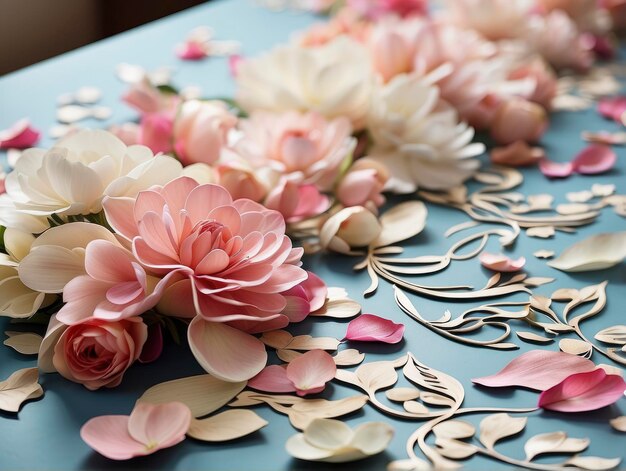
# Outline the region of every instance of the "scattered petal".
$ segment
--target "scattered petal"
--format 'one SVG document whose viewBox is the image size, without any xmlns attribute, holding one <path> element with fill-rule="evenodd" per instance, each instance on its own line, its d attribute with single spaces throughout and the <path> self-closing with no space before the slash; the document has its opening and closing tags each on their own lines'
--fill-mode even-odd
<svg viewBox="0 0 626 471">
<path fill-rule="evenodd" d="M 44 337 L 37 334 L 29 332 L 14 332 L 8 331 L 4 333 L 10 337 L 4 341 L 4 345 L 8 346 L 20 353 L 28 355 L 35 355 L 39 353 L 39 349 Z"/>
<path fill-rule="evenodd" d="M 613 133 L 606 131 L 593 132 L 589 131 L 583 131 L 581 134 L 582 139 L 588 142 L 597 144 L 610 145 L 626 145 L 626 132 L 613 132 Z"/>
<path fill-rule="evenodd" d="M 534 256 L 541 259 L 548 259 L 553 257 L 555 253 L 553 252 L 555 251 L 547 250 L 543 250 L 543 249 L 533 253 Z"/>
<path fill-rule="evenodd" d="M 609 146 L 597 144 L 592 144 L 584 149 L 576 156 L 572 162 L 573 170 L 581 174 L 599 174 L 609 171 L 615 164 L 617 160 L 616 154 Z"/>
<path fill-rule="evenodd" d="M 381 216 L 379 221 L 382 227 L 382 230 L 375 241 L 371 245 L 375 247 L 387 246 L 410 238 L 420 233 L 424 228 L 426 224 L 427 212 L 426 206 L 420 201 L 408 201 L 397 205 L 388 210 Z"/>
<path fill-rule="evenodd" d="M 626 383 L 620 375 L 607 375 L 603 369 L 597 369 L 592 371 L 572 374 L 559 383 L 541 393 L 538 403 L 538 407 L 563 412 L 578 412 L 595 410 L 614 403 L 621 398 L 626 390 Z"/>
<path fill-rule="evenodd" d="M 402 340 L 405 328 L 404 324 L 397 324 L 390 320 L 371 314 L 363 314 L 350 322 L 346 334 L 345 339 L 355 341 L 380 342 L 392 344 L 398 343 Z"/>
<path fill-rule="evenodd" d="M 610 425 L 616 430 L 622 432 L 626 432 L 626 416 L 621 416 L 610 420 Z"/>
<path fill-rule="evenodd" d="M 523 256 L 515 260 L 501 254 L 495 254 L 484 252 L 480 256 L 480 263 L 486 268 L 493 271 L 502 272 L 515 272 L 521 270 L 525 264 L 526 260 Z"/>
<path fill-rule="evenodd" d="M 544 238 L 549 238 L 554 236 L 555 230 L 553 226 L 541 226 L 537 227 L 533 227 L 526 229 L 526 233 L 529 237 Z"/>
<path fill-rule="evenodd" d="M 390 389 L 385 392 L 386 397 L 391 401 L 398 402 L 412 401 L 419 398 L 420 394 L 420 390 L 413 388 L 402 387 Z"/>
<path fill-rule="evenodd" d="M 31 127 L 29 119 L 21 119 L 14 124 L 9 128 L 5 130 L 0 130 L 0 149 L 7 149 L 11 148 L 24 149 L 32 147 L 38 142 L 40 136 L 40 132 Z"/>
<path fill-rule="evenodd" d="M 594 192 L 587 190 L 576 192 L 570 192 L 566 193 L 566 199 L 573 203 L 585 203 L 594 198 Z"/>
<path fill-rule="evenodd" d="M 567 248 L 560 256 L 548 263 L 549 266 L 567 272 L 574 272 L 600 270 L 609 268 L 620 263 L 626 256 L 626 232 L 596 234 Z"/>
<path fill-rule="evenodd" d="M 472 379 L 474 383 L 489 387 L 499 387 L 520 386 L 541 391 L 548 389 L 558 384 L 570 375 L 595 370 L 595 365 L 590 360 L 560 352 L 537 350 L 532 350 L 521 355 L 514 359 L 495 375 Z"/>
<path fill-rule="evenodd" d="M 38 398 L 43 395 L 43 390 L 41 386 L 38 382 L 38 368 L 25 368 L 17 371 L 12 374 L 5 380 L 0 382 L 0 410 L 11 412 L 17 412 L 23 403 L 29 400 Z"/>
<path fill-rule="evenodd" d="M 507 146 L 501 147 L 497 147 L 491 150 L 490 155 L 492 163 L 499 165 L 505 165 L 515 167 L 535 165 L 541 160 L 545 158 L 545 151 L 540 147 L 531 147 L 524 141 L 516 141 Z"/>
<path fill-rule="evenodd" d="M 574 171 L 572 162 L 555 162 L 545 159 L 544 159 L 539 162 L 539 167 L 542 173 L 546 176 L 550 178 L 565 178 L 571 175 Z"/>
<path fill-rule="evenodd" d="M 505 413 L 498 413 L 487 416 L 480 423 L 480 442 L 488 449 L 492 450 L 497 441 L 518 434 L 525 428 L 527 421 L 527 417 L 512 417 Z"/>
<path fill-rule="evenodd" d="M 597 184 L 593 184 L 591 190 L 594 195 L 600 197 L 606 197 L 610 196 L 614 194 L 616 190 L 616 186 L 613 184 L 601 184 L 595 183 Z"/>
<path fill-rule="evenodd" d="M 252 411 L 243 409 L 236 409 L 223 412 L 205 419 L 193 419 L 187 433 L 188 436 L 199 440 L 210 442 L 219 442 L 232 440 L 246 436 L 266 426 L 269 423 Z"/>
<path fill-rule="evenodd" d="M 321 392 L 325 387 L 327 382 L 333 379 L 337 369 L 334 360 L 329 354 L 322 350 L 311 350 L 300 357 L 292 361 L 286 368 L 286 374 L 288 378 L 293 384 L 298 395 L 302 396 L 307 394 L 311 394 Z"/>
</svg>

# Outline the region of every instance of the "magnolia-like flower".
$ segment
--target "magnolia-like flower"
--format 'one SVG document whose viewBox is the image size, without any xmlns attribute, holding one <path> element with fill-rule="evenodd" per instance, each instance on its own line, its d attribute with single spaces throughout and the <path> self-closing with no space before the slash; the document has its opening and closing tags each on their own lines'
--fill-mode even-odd
<svg viewBox="0 0 626 471">
<path fill-rule="evenodd" d="M 174 148 L 179 158 L 184 165 L 200 162 L 213 165 L 219 158 L 221 149 L 226 144 L 229 131 L 237 124 L 237 118 L 229 112 L 225 103 L 218 101 L 210 101 L 190 100 L 183 103 L 176 117 L 174 128 Z"/>
<path fill-rule="evenodd" d="M 430 84 L 414 76 L 400 75 L 384 86 L 378 88 L 372 98 L 372 106 L 368 121 L 368 128 L 372 135 L 374 145 L 369 154 L 370 158 L 387 166 L 390 176 L 387 186 L 390 190 L 400 193 L 414 192 L 419 187 L 438 190 L 455 187 L 472 176 L 479 166 L 479 161 L 470 158 L 481 154 L 484 150 L 484 145 L 479 143 L 471 143 L 475 131 L 465 123 L 459 123 L 456 111 L 439 100 L 439 92 L 436 86 Z"/>
<path fill-rule="evenodd" d="M 236 150 L 254 168 L 267 167 L 297 183 L 313 184 L 322 191 L 329 191 L 337 180 L 340 168 L 349 160 L 356 145 L 356 140 L 351 136 L 352 128 L 349 121 L 344 117 L 327 120 L 317 112 L 302 113 L 290 112 L 279 114 L 259 112 L 251 114 L 250 119 L 240 122 L 240 129 L 243 133 L 243 138 L 236 143 Z"/>
<path fill-rule="evenodd" d="M 0 224 L 38 234 L 48 227 L 47 217 L 54 215 L 63 218 L 75 215 L 84 215 L 101 212 L 103 195 L 132 197 L 139 191 L 156 184 L 163 184 L 181 174 L 181 164 L 169 156 L 154 156 L 148 148 L 141 146 L 128 146 L 107 131 L 81 131 L 61 141 L 50 150 L 32 149 L 25 151 L 17 162 L 14 170 L 6 178 L 7 194 L 0 196 Z"/>
<path fill-rule="evenodd" d="M 372 212 L 365 208 L 360 206 L 352 206 L 354 207 L 344 208 L 332 216 L 325 222 L 320 231 L 320 245 L 324 248 L 337 252 L 347 254 L 352 254 L 351 248 L 366 247 L 376 240 L 382 231 L 382 227 L 376 216 Z"/>
<path fill-rule="evenodd" d="M 324 45 L 313 48 L 304 48 L 297 44 L 280 46 L 256 58 L 245 60 L 239 67 L 236 79 L 238 87 L 236 97 L 237 101 L 246 111 L 251 112 L 260 110 L 280 112 L 294 110 L 303 112 L 316 111 L 328 119 L 344 117 L 350 120 L 356 129 L 362 127 L 368 109 L 372 83 L 372 72 L 366 49 L 351 39 L 344 37 L 339 37 Z"/>
<path fill-rule="evenodd" d="M 28 318 L 40 309 L 45 300 L 45 294 L 41 292 L 31 289 L 23 283 L 18 274 L 18 267 L 21 260 L 28 255 L 35 238 L 32 234 L 20 231 L 16 229 L 9 228 L 4 231 L 3 240 L 7 254 L 0 254 L 0 317 L 4 316 L 14 318 Z"/>
<path fill-rule="evenodd" d="M 386 183 L 389 178 L 389 173 L 386 167 L 379 162 L 373 160 L 368 158 L 361 158 L 354 163 L 343 177 L 337 186 L 335 193 L 339 201 L 343 205 L 347 207 L 352 206 L 364 206 L 376 213 L 377 208 L 384 204 L 385 198 L 382 193 Z"/>
<path fill-rule="evenodd" d="M 125 372 L 139 357 L 147 337 L 147 327 L 139 316 L 112 322 L 89 318 L 78 324 L 67 326 L 53 317 L 40 349 L 39 365 L 43 372 L 58 372 L 67 379 L 81 384 L 92 391 L 104 387 L 111 388 L 119 385 Z"/>
<path fill-rule="evenodd" d="M 303 184 L 299 185 L 286 179 L 282 179 L 278 185 L 268 194 L 264 201 L 264 205 L 269 209 L 275 210 L 281 213 L 287 222 L 296 222 L 319 215 L 326 211 L 331 205 L 329 197 L 319 191 L 315 185 L 309 184 Z"/>
<path fill-rule="evenodd" d="M 188 333 L 190 347 L 201 366 L 218 378 L 230 381 L 246 380 L 258 373 L 265 365 L 267 356 L 263 343 L 248 333 L 275 329 L 286 326 L 291 320 L 285 310 L 287 302 L 282 293 L 307 280 L 307 273 L 299 267 L 302 250 L 292 248 L 291 240 L 285 235 L 285 222 L 281 215 L 249 200 L 234 200 L 223 187 L 211 184 L 201 185 L 188 177 L 180 177 L 162 187 L 156 186 L 139 194 L 136 199 L 106 198 L 103 204 L 108 221 L 116 233 L 128 241 L 137 260 L 155 275 L 165 276 L 174 271 L 180 273 L 185 279 L 171 285 L 165 292 L 157 308 L 164 314 L 193 317 Z"/>
<path fill-rule="evenodd" d="M 532 93 L 526 96 L 527 99 L 540 105 L 547 110 L 551 109 L 551 104 L 557 92 L 557 78 L 555 72 L 547 62 L 539 56 L 534 57 L 534 58 L 524 62 L 510 72 L 509 77 L 514 80 L 531 79 L 535 81 L 535 87 Z"/>
</svg>

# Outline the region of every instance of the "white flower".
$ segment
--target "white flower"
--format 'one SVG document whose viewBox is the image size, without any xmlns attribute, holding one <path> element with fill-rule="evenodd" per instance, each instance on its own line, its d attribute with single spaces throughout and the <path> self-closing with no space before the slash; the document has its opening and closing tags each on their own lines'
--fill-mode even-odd
<svg viewBox="0 0 626 471">
<path fill-rule="evenodd" d="M 373 102 L 368 121 L 368 127 L 374 142 L 370 157 L 387 166 L 391 176 L 387 186 L 390 190 L 401 193 L 413 192 L 419 187 L 437 190 L 451 188 L 460 184 L 471 176 L 479 166 L 479 162 L 471 158 L 484 152 L 484 145 L 479 143 L 471 143 L 475 131 L 465 123 L 459 122 L 457 112 L 447 104 L 439 100 L 439 92 L 438 88 L 414 76 L 400 74 L 387 84 L 378 88 L 372 98 Z"/>
<path fill-rule="evenodd" d="M 20 261 L 29 253 L 31 246 L 35 239 L 32 234 L 9 228 L 4 232 L 4 244 L 8 255 L 0 253 L 0 316 L 15 318 L 26 318 L 31 316 L 41 307 L 45 300 L 45 294 L 31 289 L 23 284 L 18 274 L 18 266 Z"/>
<path fill-rule="evenodd" d="M 179 162 L 168 156 L 154 156 L 148 148 L 143 146 L 128 146 L 107 131 L 92 131 L 82 131 L 67 137 L 50 150 L 32 149 L 26 150 L 16 164 L 15 168 L 6 178 L 6 193 L 0 200 L 0 224 L 38 234 L 48 227 L 47 217 L 55 214 L 64 219 L 73 215 L 84 215 L 101 212 L 103 195 L 121 197 L 133 197 L 140 191 L 154 185 L 162 185 L 179 176 L 182 168 Z"/>
<path fill-rule="evenodd" d="M 328 118 L 344 117 L 349 118 L 355 128 L 361 127 L 369 106 L 373 75 L 371 65 L 365 47 L 346 37 L 340 37 L 322 46 L 314 48 L 304 48 L 296 44 L 280 46 L 257 58 L 246 60 L 239 66 L 237 77 L 237 100 L 247 112 L 259 110 L 280 112 L 285 111 L 316 111 Z"/>
</svg>

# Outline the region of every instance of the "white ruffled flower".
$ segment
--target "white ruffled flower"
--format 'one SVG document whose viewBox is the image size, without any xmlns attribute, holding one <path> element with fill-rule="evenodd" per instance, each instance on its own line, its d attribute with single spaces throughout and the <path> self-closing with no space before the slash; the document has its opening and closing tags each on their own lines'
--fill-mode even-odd
<svg viewBox="0 0 626 471">
<path fill-rule="evenodd" d="M 104 196 L 133 197 L 140 191 L 155 185 L 162 185 L 179 176 L 182 169 L 181 164 L 172 157 L 161 155 L 156 156 L 145 146 L 127 146 L 115 136 L 105 131 L 80 131 L 68 137 L 49 150 L 35 148 L 25 151 L 10 174 L 6 178 L 6 194 L 0 197 L 0 224 L 33 233 L 40 233 L 48 227 L 47 218 L 54 215 L 66 220 L 68 216 L 96 214 L 102 210 L 101 200 Z"/>
<path fill-rule="evenodd" d="M 408 193 L 420 188 L 436 190 L 450 188 L 458 185 L 472 176 L 479 166 L 479 162 L 472 158 L 484 152 L 484 145 L 479 143 L 471 143 L 474 135 L 474 129 L 463 122 L 459 122 L 457 112 L 444 102 L 440 101 L 438 88 L 414 76 L 408 75 L 399 75 L 387 84 L 378 88 L 373 95 L 368 124 L 374 143 L 369 157 L 386 165 L 391 175 L 387 185 L 388 189 L 400 193 Z"/>
<path fill-rule="evenodd" d="M 313 48 L 304 48 L 296 44 L 280 46 L 256 58 L 245 60 L 239 67 L 237 77 L 238 90 L 236 95 L 238 103 L 248 112 L 259 110 L 279 112 L 288 111 L 316 111 L 327 118 L 347 117 L 357 129 L 362 126 L 368 110 L 373 78 L 373 72 L 365 47 L 346 37 L 340 37 L 322 46 Z"/>
</svg>

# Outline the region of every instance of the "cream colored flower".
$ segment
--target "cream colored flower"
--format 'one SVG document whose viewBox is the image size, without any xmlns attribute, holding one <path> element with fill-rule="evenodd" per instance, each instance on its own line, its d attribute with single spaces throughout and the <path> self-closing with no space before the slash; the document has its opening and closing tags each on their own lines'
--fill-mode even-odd
<svg viewBox="0 0 626 471">
<path fill-rule="evenodd" d="M 64 219 L 73 215 L 84 215 L 101 212 L 103 195 L 133 197 L 140 191 L 154 185 L 163 184 L 180 175 L 181 167 L 179 162 L 168 156 L 154 156 L 148 148 L 143 146 L 127 146 L 109 132 L 98 131 L 82 131 L 67 137 L 50 150 L 32 149 L 25 151 L 6 180 L 7 193 L 0 202 L 0 224 L 35 233 L 42 232 L 48 225 L 46 218 L 55 215 Z"/>
<path fill-rule="evenodd" d="M 484 145 L 479 143 L 471 143 L 475 131 L 465 123 L 459 122 L 457 112 L 447 104 L 439 100 L 439 91 L 437 87 L 411 75 L 399 75 L 387 84 L 378 88 L 373 95 L 371 109 L 368 121 L 368 128 L 372 135 L 374 145 L 369 155 L 373 159 L 386 165 L 390 172 L 387 188 L 398 193 L 408 193 L 420 188 L 440 190 L 457 186 L 472 176 L 479 166 L 479 162 L 471 158 L 484 152 Z"/>
<path fill-rule="evenodd" d="M 368 109 L 373 79 L 373 74 L 368 55 L 364 47 L 347 37 L 340 37 L 322 46 L 313 48 L 304 48 L 296 44 L 280 46 L 256 58 L 245 60 L 239 67 L 237 77 L 237 100 L 247 112 L 260 110 L 280 112 L 285 111 L 316 111 L 327 118 L 347 117 L 356 129 L 362 126 Z"/>
<path fill-rule="evenodd" d="M 15 318 L 26 318 L 32 316 L 41 307 L 45 300 L 45 294 L 31 289 L 23 284 L 18 274 L 18 266 L 20 261 L 29 253 L 31 246 L 35 239 L 32 234 L 8 228 L 4 234 L 4 244 L 8 255 L 0 253 L 0 316 Z"/>
<path fill-rule="evenodd" d="M 341 210 L 329 218 L 323 225 L 320 231 L 320 244 L 322 248 L 345 254 L 352 254 L 352 248 L 366 247 L 376 240 L 382 231 L 382 227 L 376 215 L 367 209 L 361 206 L 352 206 Z"/>
</svg>

